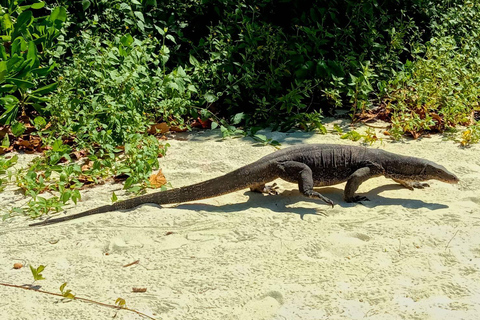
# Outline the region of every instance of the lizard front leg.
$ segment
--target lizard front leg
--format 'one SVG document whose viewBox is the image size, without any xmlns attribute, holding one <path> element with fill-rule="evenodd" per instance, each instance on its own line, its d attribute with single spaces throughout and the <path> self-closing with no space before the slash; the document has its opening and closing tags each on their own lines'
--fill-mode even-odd
<svg viewBox="0 0 480 320">
<path fill-rule="evenodd" d="M 294 161 L 286 161 L 278 164 L 280 171 L 280 178 L 291 182 L 296 181 L 298 182 L 299 190 L 304 196 L 311 198 L 317 198 L 330 205 L 333 207 L 334 205 L 333 201 L 318 192 L 314 191 L 314 183 L 312 171 L 310 167 L 303 163 Z"/>
<path fill-rule="evenodd" d="M 414 188 L 422 189 L 430 186 L 428 183 L 415 181 L 408 181 L 397 179 L 392 179 L 396 182 L 411 190 L 414 190 Z"/>
<path fill-rule="evenodd" d="M 347 202 L 353 202 L 368 201 L 369 199 L 363 196 L 355 196 L 355 192 L 362 183 L 371 178 L 383 175 L 385 170 L 379 165 L 374 163 L 367 163 L 366 166 L 359 169 L 354 172 L 349 178 L 345 187 L 344 194 L 344 200 Z"/>
</svg>

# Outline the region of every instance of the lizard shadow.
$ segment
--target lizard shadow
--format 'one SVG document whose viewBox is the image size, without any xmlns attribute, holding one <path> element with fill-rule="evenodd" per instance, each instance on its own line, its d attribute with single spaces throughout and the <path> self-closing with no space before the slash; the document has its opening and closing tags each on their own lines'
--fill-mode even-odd
<svg viewBox="0 0 480 320">
<path fill-rule="evenodd" d="M 178 208 L 195 211 L 206 210 L 212 212 L 238 212 L 247 211 L 253 208 L 258 208 L 269 209 L 275 212 L 282 213 L 288 212 L 298 214 L 302 220 L 305 215 L 318 215 L 327 216 L 328 212 L 331 208 L 320 200 L 307 198 L 301 194 L 298 190 L 286 190 L 275 196 L 264 195 L 248 191 L 244 193 L 249 197 L 247 201 L 239 203 L 220 205 L 215 205 L 195 203 L 184 203 L 175 207 Z M 360 203 L 348 203 L 343 200 L 343 189 L 332 187 L 315 188 L 334 202 L 335 206 L 339 206 L 343 208 L 350 208 L 359 205 L 363 205 L 369 208 L 374 208 L 378 206 L 399 205 L 409 209 L 415 209 L 426 208 L 430 210 L 435 210 L 449 207 L 447 205 L 427 202 L 415 199 L 391 198 L 380 196 L 379 193 L 391 190 L 406 189 L 398 184 L 391 184 L 381 186 L 364 193 L 371 201 L 364 201 Z M 318 204 L 317 208 L 293 206 L 300 202 L 306 201 Z"/>
</svg>

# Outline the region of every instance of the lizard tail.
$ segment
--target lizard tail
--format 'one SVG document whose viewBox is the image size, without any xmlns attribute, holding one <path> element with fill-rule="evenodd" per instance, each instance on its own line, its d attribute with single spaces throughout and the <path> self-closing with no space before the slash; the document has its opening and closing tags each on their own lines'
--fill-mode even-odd
<svg viewBox="0 0 480 320">
<path fill-rule="evenodd" d="M 55 218 L 47 219 L 41 222 L 29 224 L 29 226 L 36 226 L 53 224 L 92 215 L 113 211 L 130 209 L 146 203 L 165 204 L 180 203 L 210 198 L 226 194 L 260 184 L 269 182 L 279 177 L 274 168 L 269 168 L 267 163 L 258 161 L 246 166 L 245 166 L 219 177 L 195 184 L 187 186 L 159 192 L 148 194 L 92 209 L 72 215 Z"/>
</svg>

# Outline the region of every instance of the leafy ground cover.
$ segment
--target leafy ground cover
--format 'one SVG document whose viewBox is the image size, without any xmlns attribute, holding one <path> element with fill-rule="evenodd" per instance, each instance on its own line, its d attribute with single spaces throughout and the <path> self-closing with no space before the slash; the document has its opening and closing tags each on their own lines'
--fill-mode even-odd
<svg viewBox="0 0 480 320">
<path fill-rule="evenodd" d="M 111 177 L 124 182 L 127 190 L 137 193 L 151 186 L 150 175 L 157 167 L 157 157 L 164 154 L 168 146 L 154 134 L 172 129 L 187 130 L 195 126 L 220 129 L 223 136 L 250 135 L 265 143 L 274 143 L 255 132 L 266 126 L 280 131 L 297 128 L 325 133 L 322 116 L 334 114 L 338 108 L 349 109 L 353 121 L 363 121 L 377 117 L 391 122 L 390 137 L 400 140 L 406 134 L 416 138 L 428 132 L 450 132 L 460 125 L 468 127 L 455 137 L 464 147 L 480 140 L 480 128 L 478 124 L 480 59 L 478 47 L 480 31 L 480 4 L 476 1 L 390 0 L 380 4 L 376 1 L 235 1 L 185 0 L 173 2 L 154 0 L 88 0 L 78 1 L 0 0 L 0 67 L 0 153 L 16 150 L 44 153 L 28 168 L 13 173 L 7 169 L 15 163 L 15 157 L 0 161 L 0 188 L 11 179 L 32 199 L 25 207 L 12 211 L 36 217 L 57 210 L 70 201 L 79 201 L 81 188 L 105 181 Z M 371 132 L 363 138 L 368 143 L 376 142 L 376 136 Z M 360 138 L 351 133 L 347 138 Z"/>
</svg>

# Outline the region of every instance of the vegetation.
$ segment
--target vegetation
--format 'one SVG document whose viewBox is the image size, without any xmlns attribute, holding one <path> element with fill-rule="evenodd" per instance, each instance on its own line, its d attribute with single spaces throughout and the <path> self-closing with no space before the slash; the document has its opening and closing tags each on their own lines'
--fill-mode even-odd
<svg viewBox="0 0 480 320">
<path fill-rule="evenodd" d="M 134 193 L 150 186 L 148 176 L 157 166 L 157 156 L 164 154 L 168 145 L 162 146 L 152 132 L 160 124 L 189 130 L 195 124 L 220 129 L 223 136 L 246 134 L 253 136 L 261 143 L 276 143 L 257 133 L 260 128 L 269 127 L 279 131 L 297 128 L 325 133 L 321 118 L 339 108 L 349 109 L 353 121 L 360 119 L 375 106 L 379 106 L 387 120 L 391 122 L 390 136 L 398 140 L 406 133 L 416 138 L 426 132 L 450 130 L 458 125 L 470 126 L 459 137 L 462 146 L 478 142 L 480 135 L 476 121 L 479 113 L 480 35 L 480 3 L 472 0 L 390 0 L 380 3 L 375 0 L 317 1 L 183 0 L 173 2 L 157 0 L 86 0 L 80 1 L 0 0 L 0 153 L 15 149 L 45 152 L 30 168 L 8 174 L 7 169 L 16 161 L 0 159 L 0 190 L 11 177 L 32 199 L 26 206 L 14 210 L 35 217 L 59 209 L 70 200 L 76 203 L 80 197 L 79 190 L 89 184 L 99 183 L 112 176 L 125 181 L 125 188 Z M 378 140 L 373 131 L 360 136 L 353 131 L 343 137 L 372 143 Z M 53 197 L 42 197 L 47 190 Z"/>
</svg>

